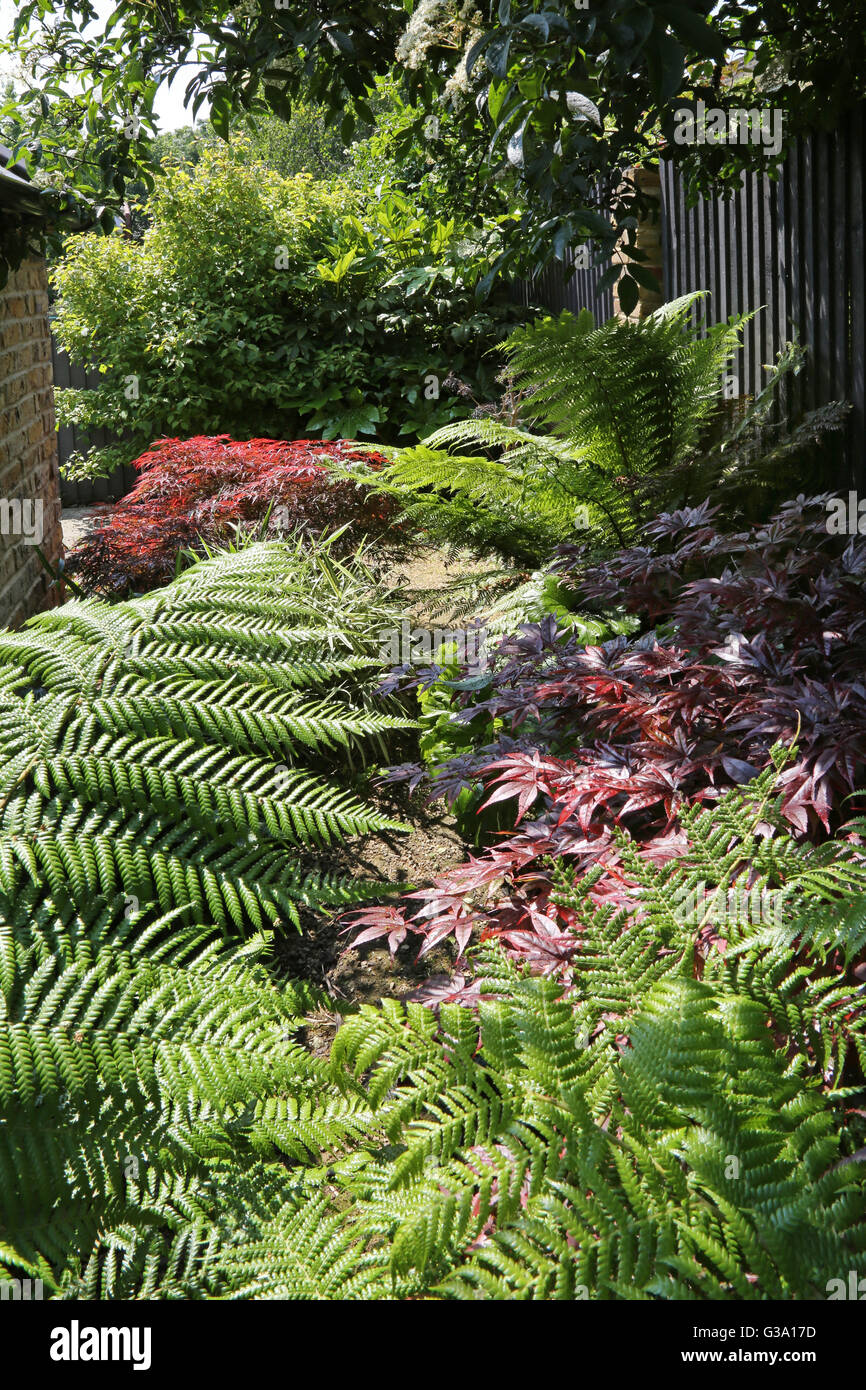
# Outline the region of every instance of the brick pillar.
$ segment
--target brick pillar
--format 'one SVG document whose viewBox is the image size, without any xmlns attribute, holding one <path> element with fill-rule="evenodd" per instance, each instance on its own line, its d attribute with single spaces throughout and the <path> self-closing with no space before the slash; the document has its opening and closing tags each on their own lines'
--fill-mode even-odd
<svg viewBox="0 0 866 1390">
<path fill-rule="evenodd" d="M 662 276 L 662 258 L 660 214 L 657 211 L 655 220 L 650 216 L 640 219 L 636 235 L 636 247 L 647 255 L 647 260 L 638 263 L 655 276 L 663 291 L 659 294 L 640 286 L 638 302 L 631 314 L 627 316 L 620 310 L 616 286 L 613 290 L 614 314 L 618 317 L 629 317 L 633 322 L 645 318 L 664 301 L 664 288 Z M 641 168 L 629 171 L 640 189 L 658 200 L 660 192 L 660 176 L 657 168 Z M 629 263 L 620 251 L 616 250 L 612 258 L 615 263 Z"/>
<path fill-rule="evenodd" d="M 56 602 L 56 592 L 34 546 L 36 541 L 54 568 L 62 554 L 59 476 L 54 412 L 51 343 L 48 315 L 48 286 L 44 261 L 32 259 L 23 263 L 10 277 L 0 295 L 0 627 L 16 626 L 34 613 Z"/>
</svg>

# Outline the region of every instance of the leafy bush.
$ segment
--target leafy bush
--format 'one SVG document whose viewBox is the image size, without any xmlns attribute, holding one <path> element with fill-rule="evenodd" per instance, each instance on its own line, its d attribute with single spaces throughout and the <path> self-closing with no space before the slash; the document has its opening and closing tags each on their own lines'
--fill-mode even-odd
<svg viewBox="0 0 866 1390">
<path fill-rule="evenodd" d="M 475 234 L 520 218 L 513 190 L 502 180 L 479 177 L 484 151 L 468 137 L 458 112 L 449 104 L 441 104 L 435 112 L 427 112 L 421 104 L 406 100 L 394 75 L 376 79 L 374 99 L 375 125 L 367 134 L 355 139 L 347 153 L 351 161 L 346 178 L 360 188 L 400 189 L 419 208 L 435 219 L 445 207 Z"/>
<path fill-rule="evenodd" d="M 341 535 L 331 543 L 330 550 L 351 551 L 365 535 L 384 535 L 395 517 L 396 507 L 386 499 L 378 499 L 346 481 L 329 480 L 328 461 L 355 459 L 374 469 L 385 461 L 379 456 L 340 442 L 329 445 L 258 439 L 241 442 L 220 436 L 161 440 L 134 462 L 140 477 L 132 491 L 111 508 L 68 558 L 67 569 L 94 590 L 125 594 L 129 589 L 146 590 L 172 577 L 181 550 L 201 550 L 225 540 L 234 531 L 257 524 L 259 529 L 284 530 L 295 528 L 314 535 L 341 528 Z"/>
<path fill-rule="evenodd" d="M 431 945 L 453 931 L 464 944 L 474 930 L 512 933 L 524 952 L 557 966 L 570 960 L 576 945 L 570 922 L 551 902 L 553 867 L 561 859 L 603 872 L 598 893 L 617 893 L 623 875 L 613 829 L 626 828 L 656 855 L 667 859 L 679 851 L 682 813 L 692 804 L 714 804 L 725 787 L 747 782 L 767 767 L 774 742 L 797 747 L 781 778 L 781 816 L 796 832 L 819 839 L 838 823 L 844 799 L 863 785 L 866 768 L 866 690 L 861 679 L 866 655 L 866 538 L 828 535 L 826 498 L 789 503 L 768 525 L 734 534 L 715 529 L 709 505 L 661 517 L 648 530 L 649 543 L 592 566 L 577 552 L 564 552 L 557 572 L 587 610 L 619 608 L 657 626 L 636 638 L 618 637 L 599 646 L 583 646 L 575 634 L 560 635 L 553 620 L 530 626 L 500 646 L 497 665 L 482 675 L 455 680 L 451 688 L 451 718 L 475 732 L 475 748 L 436 767 L 430 792 L 453 799 L 480 786 L 475 805 L 516 803 L 518 821 L 533 813 L 509 839 L 422 891 L 423 913 L 415 926 Z M 393 770 L 391 779 L 420 778 L 423 770 L 404 765 Z M 388 908 L 382 921 L 391 929 L 402 909 Z"/>
<path fill-rule="evenodd" d="M 485 253 L 468 252 L 459 226 L 420 215 L 398 192 L 381 198 L 304 177 L 284 178 L 260 164 L 244 163 L 245 145 L 239 141 L 228 149 L 208 149 L 194 168 L 169 170 L 147 204 L 152 223 L 139 243 L 122 236 L 78 238 L 54 274 L 59 303 L 55 332 L 74 362 L 99 364 L 102 378 L 96 390 L 60 392 L 60 419 L 84 429 L 107 428 L 121 437 L 77 466 L 103 471 L 134 458 L 159 437 L 224 432 L 235 438 L 412 434 L 454 417 L 461 402 L 437 397 L 429 378 L 444 379 L 452 369 L 468 375 L 483 392 L 495 369 L 483 356 L 521 312 L 504 299 L 479 305 L 473 290 L 486 264 Z"/>
</svg>

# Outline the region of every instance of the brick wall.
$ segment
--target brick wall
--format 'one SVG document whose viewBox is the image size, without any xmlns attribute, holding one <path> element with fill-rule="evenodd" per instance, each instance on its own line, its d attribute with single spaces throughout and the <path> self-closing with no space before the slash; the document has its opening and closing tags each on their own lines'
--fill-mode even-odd
<svg viewBox="0 0 866 1390">
<path fill-rule="evenodd" d="M 40 548 L 54 567 L 62 554 L 59 483 L 53 400 L 53 383 L 48 310 L 48 290 L 44 262 L 30 259 L 11 275 L 0 295 L 0 628 L 15 625 L 55 601 L 49 577 L 32 542 L 41 536 Z"/>
</svg>

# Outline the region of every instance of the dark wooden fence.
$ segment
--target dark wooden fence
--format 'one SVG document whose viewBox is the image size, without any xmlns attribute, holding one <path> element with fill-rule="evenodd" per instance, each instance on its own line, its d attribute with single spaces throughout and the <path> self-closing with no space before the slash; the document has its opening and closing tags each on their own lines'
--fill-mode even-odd
<svg viewBox="0 0 866 1390">
<path fill-rule="evenodd" d="M 686 209 L 681 177 L 671 165 L 662 159 L 663 278 L 666 300 L 700 287 L 711 292 L 710 314 L 717 321 L 744 310 L 760 310 L 746 327 L 743 348 L 733 369 L 742 391 L 753 393 L 764 381 L 764 369 L 785 341 L 796 335 L 809 350 L 806 369 L 798 376 L 788 378 L 784 400 L 786 414 L 792 417 L 833 400 L 847 400 L 851 406 L 844 443 L 844 479 L 851 487 L 863 482 L 866 447 L 866 253 L 863 142 L 866 135 L 866 105 L 847 115 L 836 131 L 808 134 L 795 142 L 776 181 L 757 174 L 743 175 L 740 188 L 730 200 L 701 199 L 695 208 Z"/>
<path fill-rule="evenodd" d="M 98 502 L 116 500 L 127 492 L 135 482 L 136 474 L 134 469 L 128 467 L 118 470 L 108 478 L 75 483 L 66 480 L 61 473 L 61 500 L 64 507 L 80 506 Z M 73 387 L 82 389 L 95 387 L 99 382 L 99 371 L 71 364 L 67 354 L 59 348 L 52 338 L 52 357 L 55 388 Z M 109 442 L 111 436 L 105 430 L 95 430 L 86 435 L 75 426 L 64 426 L 58 430 L 58 454 L 61 470 L 73 453 L 86 450 L 90 443 L 100 447 Z"/>
<path fill-rule="evenodd" d="M 576 312 L 585 307 L 591 309 L 598 322 L 603 322 L 614 314 L 613 290 L 609 288 L 598 293 L 598 283 L 604 271 L 604 267 L 594 267 L 575 269 L 569 276 L 569 270 L 574 261 L 574 255 L 567 255 L 566 264 L 552 264 L 531 280 L 519 282 L 517 288 L 518 300 L 525 305 L 539 304 L 556 313 L 566 309 Z"/>
<path fill-rule="evenodd" d="M 735 394 L 754 394 L 765 381 L 765 368 L 794 335 L 809 349 L 806 367 L 797 377 L 788 376 L 782 406 L 788 419 L 833 400 L 846 400 L 851 406 L 844 437 L 833 451 L 836 484 L 866 488 L 866 200 L 864 172 L 866 104 L 847 115 L 835 132 L 810 134 L 794 142 L 776 181 L 760 174 L 743 174 L 740 189 L 729 198 L 701 199 L 694 208 L 687 208 L 681 176 L 668 160 L 661 159 L 661 229 L 664 300 L 703 288 L 712 296 L 703 311 L 716 323 L 736 312 L 759 311 L 746 327 L 742 349 L 731 369 L 736 381 Z M 533 285 L 533 298 L 552 310 L 589 308 L 598 313 L 591 272 L 582 272 L 566 282 L 566 267 L 550 267 Z"/>
</svg>

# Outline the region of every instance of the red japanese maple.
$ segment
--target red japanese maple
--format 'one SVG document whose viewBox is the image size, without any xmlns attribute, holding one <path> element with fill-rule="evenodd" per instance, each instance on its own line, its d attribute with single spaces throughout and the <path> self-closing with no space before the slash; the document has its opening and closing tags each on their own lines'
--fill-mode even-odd
<svg viewBox="0 0 866 1390">
<path fill-rule="evenodd" d="M 384 458 L 351 442 L 287 441 L 264 439 L 237 441 L 223 435 L 159 440 L 134 463 L 140 475 L 134 489 L 118 503 L 105 509 L 104 517 L 69 558 L 67 568 L 94 589 L 113 592 L 148 589 L 173 576 L 178 551 L 219 541 L 231 534 L 232 526 L 261 523 L 272 508 L 268 535 L 276 536 L 281 523 L 316 533 L 349 524 L 341 540 L 344 549 L 353 545 L 365 534 L 380 534 L 391 525 L 397 510 L 392 503 L 346 481 L 329 477 L 328 461 L 363 462 L 374 470 L 382 465 Z"/>
</svg>

